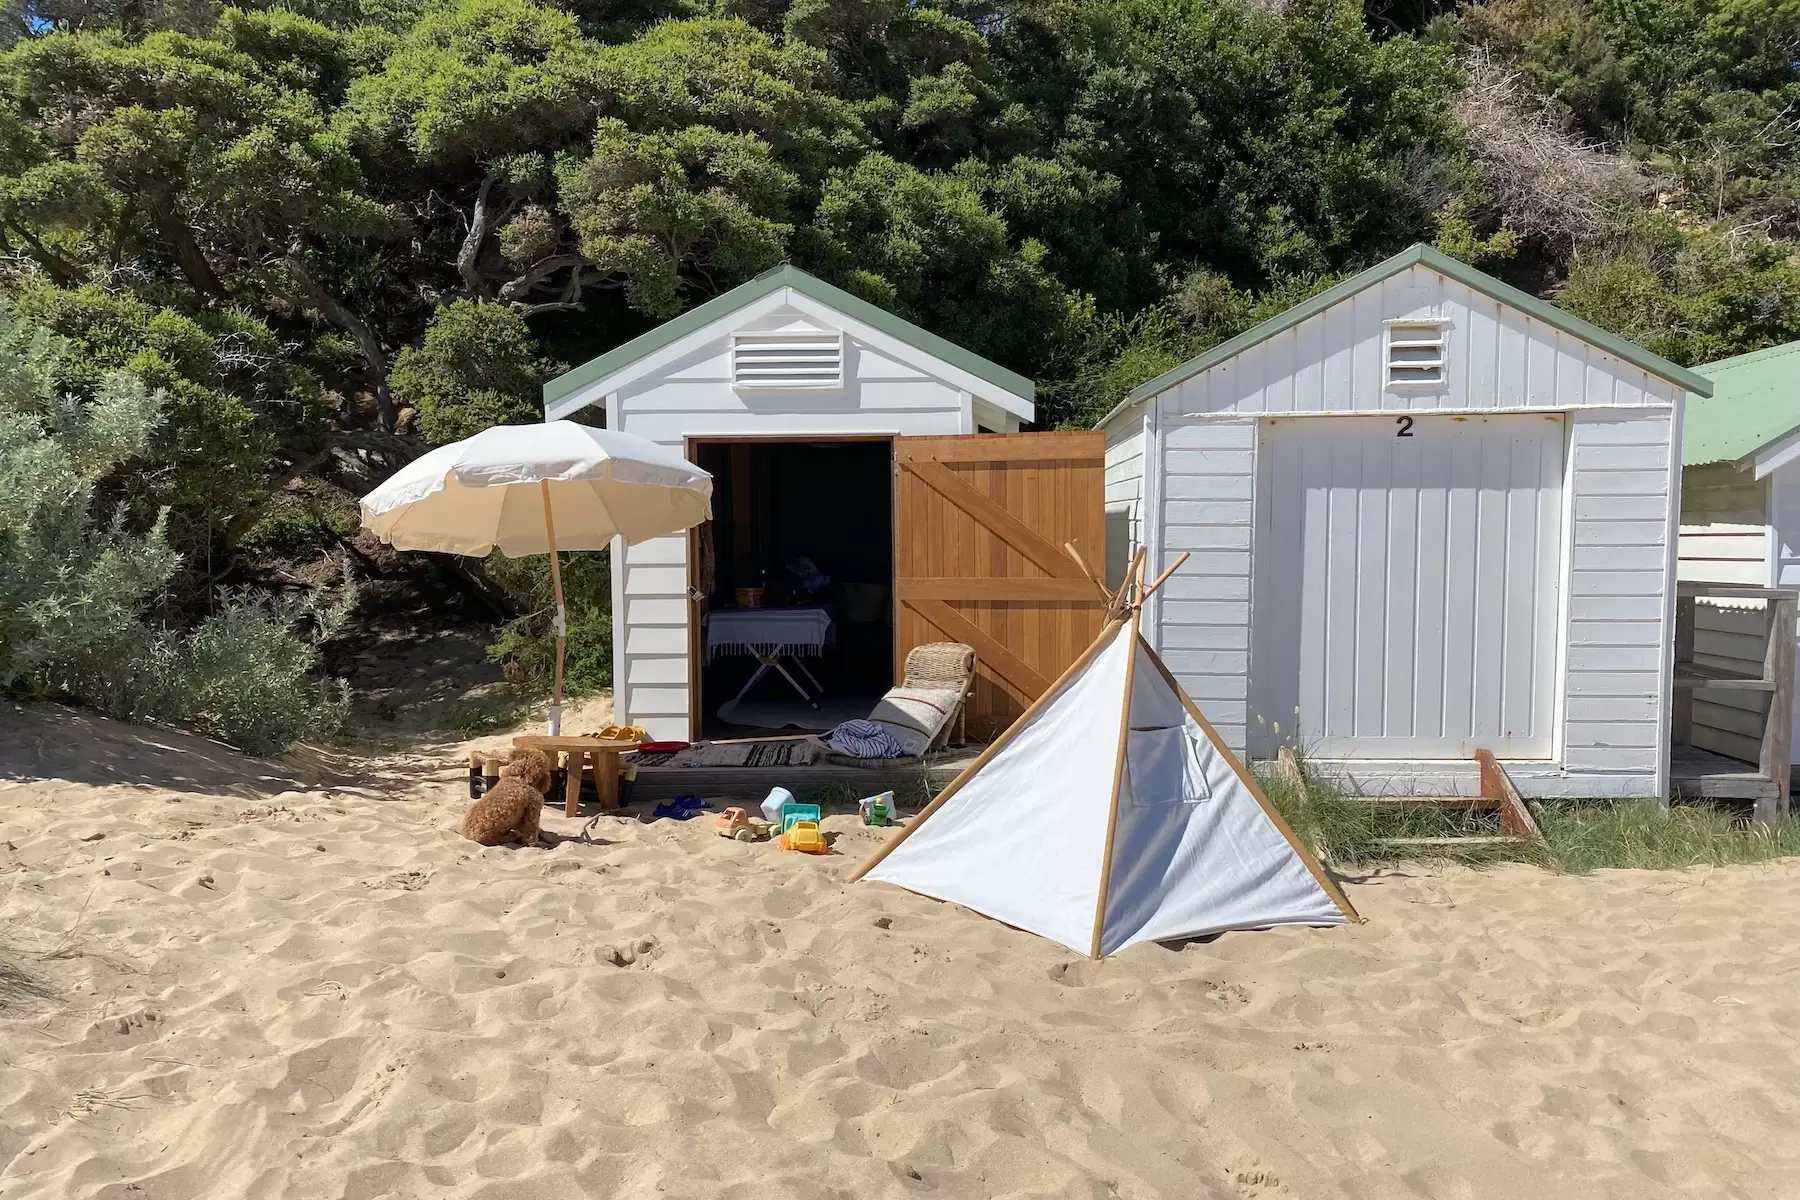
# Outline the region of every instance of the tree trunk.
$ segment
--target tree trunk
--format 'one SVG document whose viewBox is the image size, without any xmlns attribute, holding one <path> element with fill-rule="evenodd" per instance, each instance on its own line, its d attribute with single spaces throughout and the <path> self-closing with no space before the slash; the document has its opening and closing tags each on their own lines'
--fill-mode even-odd
<svg viewBox="0 0 1800 1200">
<path fill-rule="evenodd" d="M 142 195 L 159 235 L 172 253 L 181 272 L 194 290 L 206 298 L 223 298 L 227 296 L 226 288 L 206 258 L 191 229 L 177 211 L 172 195 L 159 191 Z"/>
<path fill-rule="evenodd" d="M 393 434 L 397 426 L 397 415 L 389 390 L 387 361 L 378 337 L 371 327 L 322 286 L 296 255 L 290 254 L 281 261 L 300 289 L 307 303 L 319 310 L 329 320 L 351 335 L 358 345 L 369 371 L 375 390 L 378 421 L 383 431 Z"/>
<path fill-rule="evenodd" d="M 49 275 L 53 283 L 60 287 L 69 288 L 78 286 L 82 281 L 80 272 L 74 265 L 44 245 L 28 228 L 17 224 L 10 226 L 26 245 L 27 251 Z"/>
<path fill-rule="evenodd" d="M 490 173 L 482 181 L 478 190 L 467 233 L 459 249 L 456 266 L 471 299 L 483 300 L 492 298 L 490 285 L 480 271 L 480 259 L 484 246 L 494 227 L 513 211 L 511 202 L 496 209 L 490 205 L 490 197 L 496 178 Z"/>
</svg>

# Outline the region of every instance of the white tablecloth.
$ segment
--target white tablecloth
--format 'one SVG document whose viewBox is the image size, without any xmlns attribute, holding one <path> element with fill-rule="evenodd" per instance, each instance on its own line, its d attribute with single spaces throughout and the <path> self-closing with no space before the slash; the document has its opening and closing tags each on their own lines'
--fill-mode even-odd
<svg viewBox="0 0 1800 1200">
<path fill-rule="evenodd" d="M 831 639 L 833 624 L 830 614 L 822 607 L 717 610 L 706 617 L 706 655 L 709 661 L 715 653 L 741 653 L 762 655 L 791 654 L 817 655 Z"/>
</svg>

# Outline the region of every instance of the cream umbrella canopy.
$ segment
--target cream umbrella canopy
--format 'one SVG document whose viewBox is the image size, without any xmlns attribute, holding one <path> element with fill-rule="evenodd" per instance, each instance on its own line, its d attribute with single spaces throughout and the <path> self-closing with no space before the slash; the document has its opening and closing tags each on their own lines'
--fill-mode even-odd
<svg viewBox="0 0 1800 1200">
<path fill-rule="evenodd" d="M 634 435 L 562 421 L 493 427 L 465 440 L 437 448 L 405 467 L 361 500 L 362 525 L 394 548 L 484 556 L 496 549 L 508 557 L 548 553 L 555 600 L 556 659 L 549 732 L 560 733 L 566 618 L 557 553 L 561 550 L 600 550 L 618 536 L 630 544 L 691 528 L 711 516 L 712 477 L 674 451 Z"/>
</svg>

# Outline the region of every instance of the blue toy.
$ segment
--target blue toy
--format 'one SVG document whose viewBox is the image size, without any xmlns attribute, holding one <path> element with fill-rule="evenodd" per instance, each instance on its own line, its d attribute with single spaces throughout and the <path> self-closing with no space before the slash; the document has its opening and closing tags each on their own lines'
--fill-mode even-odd
<svg viewBox="0 0 1800 1200">
<path fill-rule="evenodd" d="M 782 833 L 787 833 L 796 823 L 804 821 L 817 825 L 822 817 L 819 805 L 792 803 L 784 805 L 782 812 Z"/>
</svg>

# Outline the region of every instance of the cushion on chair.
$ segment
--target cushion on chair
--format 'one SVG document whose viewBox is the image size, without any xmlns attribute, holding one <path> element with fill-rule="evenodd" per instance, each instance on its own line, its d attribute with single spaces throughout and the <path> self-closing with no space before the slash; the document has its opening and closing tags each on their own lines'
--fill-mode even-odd
<svg viewBox="0 0 1800 1200">
<path fill-rule="evenodd" d="M 868 719 L 886 730 L 909 757 L 923 754 L 955 712 L 962 693 L 958 688 L 901 686 L 891 689 L 875 706 Z"/>
</svg>

